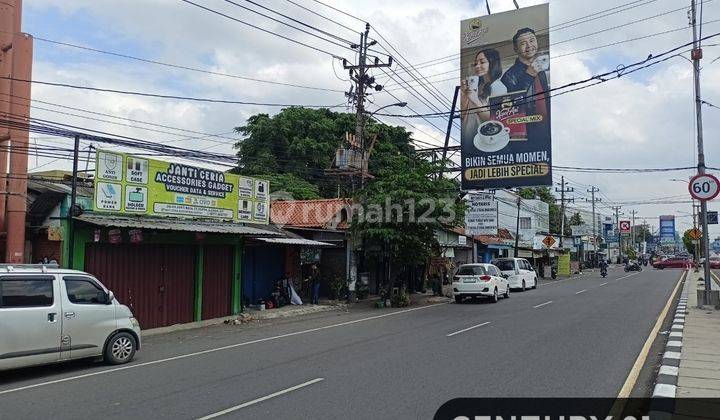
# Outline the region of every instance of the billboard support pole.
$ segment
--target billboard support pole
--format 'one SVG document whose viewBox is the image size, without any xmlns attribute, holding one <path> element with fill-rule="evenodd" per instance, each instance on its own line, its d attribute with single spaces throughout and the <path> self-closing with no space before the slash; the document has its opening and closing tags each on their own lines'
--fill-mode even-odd
<svg viewBox="0 0 720 420">
<path fill-rule="evenodd" d="M 77 193 L 77 183 L 79 151 L 80 141 L 79 135 L 76 135 L 74 139 L 73 170 L 71 184 L 71 198 L 67 216 L 68 220 L 68 256 L 67 260 L 69 269 L 73 269 L 74 259 L 75 232 L 74 225 L 74 210 L 76 205 Z"/>
<path fill-rule="evenodd" d="M 455 119 L 455 112 L 460 86 L 456 86 L 455 89 L 449 116 L 444 145 L 442 155 L 442 160 L 440 173 L 438 178 L 442 178 L 445 168 L 445 162 L 449 145 L 450 135 L 452 127 L 453 120 Z"/>
</svg>

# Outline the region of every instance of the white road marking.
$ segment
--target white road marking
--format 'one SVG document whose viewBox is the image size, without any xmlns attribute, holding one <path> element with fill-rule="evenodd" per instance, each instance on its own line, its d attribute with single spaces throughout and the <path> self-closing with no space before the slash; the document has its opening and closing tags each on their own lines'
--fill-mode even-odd
<svg viewBox="0 0 720 420">
<path fill-rule="evenodd" d="M 644 364 L 650 350 L 652 344 L 659 331 L 672 303 L 678 292 L 683 277 L 687 275 L 687 272 L 683 272 L 677 281 L 673 291 L 667 301 L 649 335 L 626 379 L 626 380 L 618 395 L 618 401 L 629 396 L 637 381 L 641 369 Z M 672 331 L 669 337 L 677 337 L 676 336 Z M 621 409 L 618 413 L 622 411 Z"/>
<path fill-rule="evenodd" d="M 583 293 L 587 291 L 587 289 L 584 289 L 575 293 L 576 295 L 579 294 Z"/>
<path fill-rule="evenodd" d="M 256 399 L 239 405 L 234 406 L 218 412 L 200 418 L 197 420 L 207 420 L 215 418 L 241 409 L 267 400 L 305 387 L 320 382 L 324 380 L 324 378 L 317 378 L 294 386 Z"/>
<path fill-rule="evenodd" d="M 625 279 L 639 274 L 642 272 L 635 272 L 637 273 L 630 274 L 619 278 L 614 281 L 619 281 L 623 279 Z"/>
<path fill-rule="evenodd" d="M 403 310 L 335 324 L 289 333 L 258 339 L 190 353 L 152 361 L 124 366 L 55 380 L 4 390 L 0 390 L 0 395 L 16 392 L 39 387 L 49 385 L 106 374 L 147 366 L 188 358 L 244 346 L 314 332 L 353 324 L 382 318 L 435 307 L 448 304 L 446 303 L 440 303 L 420 307 Z"/>
<path fill-rule="evenodd" d="M 533 306 L 533 308 L 537 308 L 553 303 L 553 301 L 549 301 L 535 306 Z"/>
<path fill-rule="evenodd" d="M 490 324 L 492 322 L 486 322 L 466 328 L 452 333 L 445 335 L 448 337 L 450 337 L 467 331 L 486 325 Z"/>
<path fill-rule="evenodd" d="M 598 286 L 603 286 L 609 284 L 606 282 L 601 284 Z"/>
</svg>

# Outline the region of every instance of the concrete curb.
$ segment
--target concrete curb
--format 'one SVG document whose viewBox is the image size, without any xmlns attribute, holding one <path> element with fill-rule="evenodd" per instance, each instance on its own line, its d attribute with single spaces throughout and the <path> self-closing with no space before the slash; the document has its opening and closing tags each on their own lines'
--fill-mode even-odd
<svg viewBox="0 0 720 420">
<path fill-rule="evenodd" d="M 687 301 L 690 288 L 689 274 L 688 272 L 680 295 L 670 330 L 669 337 L 662 359 L 662 364 L 657 375 L 656 382 L 652 396 L 654 398 L 676 398 L 679 366 L 682 354 L 684 325 L 687 312 Z M 672 404 L 656 404 L 653 411 L 672 413 Z"/>
</svg>

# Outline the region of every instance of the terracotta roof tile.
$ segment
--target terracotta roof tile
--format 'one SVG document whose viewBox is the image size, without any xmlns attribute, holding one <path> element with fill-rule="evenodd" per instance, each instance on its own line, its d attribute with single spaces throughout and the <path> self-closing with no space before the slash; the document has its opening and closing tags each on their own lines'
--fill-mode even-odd
<svg viewBox="0 0 720 420">
<path fill-rule="evenodd" d="M 311 228 L 321 228 L 344 229 L 348 228 L 347 213 L 343 214 L 342 209 L 350 210 L 351 200 L 347 199 L 321 199 L 319 200 L 304 200 L 274 201 L 271 205 L 270 219 L 272 223 L 294 227 Z"/>
</svg>

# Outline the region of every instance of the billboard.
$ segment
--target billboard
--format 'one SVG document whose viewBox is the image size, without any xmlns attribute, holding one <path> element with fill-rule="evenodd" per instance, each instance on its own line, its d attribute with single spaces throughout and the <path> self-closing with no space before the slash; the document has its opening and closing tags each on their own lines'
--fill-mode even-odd
<svg viewBox="0 0 720 420">
<path fill-rule="evenodd" d="M 168 162 L 106 150 L 97 150 L 96 157 L 93 211 L 121 214 L 164 216 L 221 220 L 241 222 L 267 224 L 269 219 L 269 182 L 265 180 L 250 178 L 211 169 L 195 167 L 173 162 Z"/>
<path fill-rule="evenodd" d="M 551 162 L 550 99 L 547 92 L 550 88 L 549 28 L 549 10 L 548 3 L 506 12 L 461 21 L 461 54 L 460 107 L 462 124 L 461 137 L 462 189 L 484 189 L 542 185 L 552 185 Z"/>
<path fill-rule="evenodd" d="M 675 217 L 671 215 L 667 215 L 665 216 L 660 216 L 659 221 L 660 224 L 659 229 L 660 243 L 671 243 L 675 242 Z"/>
<path fill-rule="evenodd" d="M 465 217 L 465 233 L 469 235 L 497 235 L 498 231 L 498 204 L 493 194 L 469 194 L 467 198 L 468 200 L 468 206 Z"/>
</svg>

